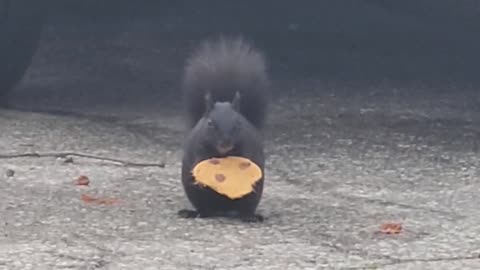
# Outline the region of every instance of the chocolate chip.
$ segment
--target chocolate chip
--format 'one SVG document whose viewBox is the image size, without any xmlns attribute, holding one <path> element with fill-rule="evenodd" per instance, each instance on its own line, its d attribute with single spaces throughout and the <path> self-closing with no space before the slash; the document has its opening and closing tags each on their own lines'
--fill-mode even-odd
<svg viewBox="0 0 480 270">
<path fill-rule="evenodd" d="M 224 182 L 226 178 L 223 174 L 216 174 L 215 177 L 216 181 L 220 182 Z"/>
<path fill-rule="evenodd" d="M 243 162 L 239 164 L 239 168 L 242 170 L 246 169 L 251 166 L 251 163 L 249 162 Z"/>
<path fill-rule="evenodd" d="M 214 165 L 216 165 L 220 164 L 220 161 L 217 159 L 213 159 L 209 160 L 210 163 Z"/>
</svg>

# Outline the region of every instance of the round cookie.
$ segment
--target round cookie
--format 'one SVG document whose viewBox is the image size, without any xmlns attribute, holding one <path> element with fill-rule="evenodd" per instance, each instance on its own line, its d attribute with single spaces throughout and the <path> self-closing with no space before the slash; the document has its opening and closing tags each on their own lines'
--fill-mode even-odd
<svg viewBox="0 0 480 270">
<path fill-rule="evenodd" d="M 250 160 L 242 157 L 232 156 L 222 158 L 213 158 L 201 161 L 193 168 L 192 173 L 197 184 L 209 187 L 218 193 L 226 196 L 232 199 L 238 199 L 252 192 L 254 184 L 262 178 L 262 172 L 259 166 Z"/>
</svg>

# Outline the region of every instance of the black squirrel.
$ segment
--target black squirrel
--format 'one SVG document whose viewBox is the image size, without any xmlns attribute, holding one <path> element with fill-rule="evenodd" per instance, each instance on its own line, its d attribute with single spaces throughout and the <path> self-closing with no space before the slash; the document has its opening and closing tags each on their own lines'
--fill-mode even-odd
<svg viewBox="0 0 480 270">
<path fill-rule="evenodd" d="M 184 97 L 186 115 L 188 120 L 189 133 L 184 144 L 184 150 L 182 162 L 182 183 L 188 199 L 196 210 L 189 210 L 185 209 L 178 212 L 181 217 L 189 218 L 196 217 L 212 217 L 219 216 L 239 218 L 245 221 L 262 221 L 263 217 L 255 212 L 262 196 L 264 177 L 255 184 L 253 192 L 239 199 L 232 200 L 217 193 L 211 189 L 195 184 L 191 171 L 198 162 L 214 157 L 239 156 L 250 159 L 259 166 L 264 174 L 265 161 L 262 131 L 265 122 L 269 95 L 269 84 L 264 56 L 241 37 L 233 38 L 220 37 L 219 39 L 204 41 L 188 60 L 185 69 L 182 88 Z"/>
</svg>

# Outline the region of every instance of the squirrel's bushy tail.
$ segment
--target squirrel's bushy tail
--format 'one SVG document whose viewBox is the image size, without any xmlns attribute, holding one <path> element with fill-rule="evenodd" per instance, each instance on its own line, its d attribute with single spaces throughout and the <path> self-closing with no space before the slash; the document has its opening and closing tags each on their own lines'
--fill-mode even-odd
<svg viewBox="0 0 480 270">
<path fill-rule="evenodd" d="M 186 109 L 190 127 L 194 126 L 200 118 L 204 115 L 205 107 L 205 95 L 209 90 L 214 101 L 232 101 L 236 92 L 240 92 L 240 113 L 257 128 L 262 128 L 266 115 L 268 99 L 268 91 L 269 85 L 265 62 L 263 55 L 242 38 L 228 38 L 222 37 L 218 39 L 205 41 L 193 54 L 188 60 L 185 69 L 183 81 L 183 90 L 185 101 Z"/>
</svg>

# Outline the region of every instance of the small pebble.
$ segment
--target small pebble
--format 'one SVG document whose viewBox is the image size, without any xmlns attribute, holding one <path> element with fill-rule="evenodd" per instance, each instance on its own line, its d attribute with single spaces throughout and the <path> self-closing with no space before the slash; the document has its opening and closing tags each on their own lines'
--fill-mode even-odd
<svg viewBox="0 0 480 270">
<path fill-rule="evenodd" d="M 13 177 L 15 173 L 15 171 L 11 169 L 7 169 L 6 174 L 7 177 Z"/>
</svg>

